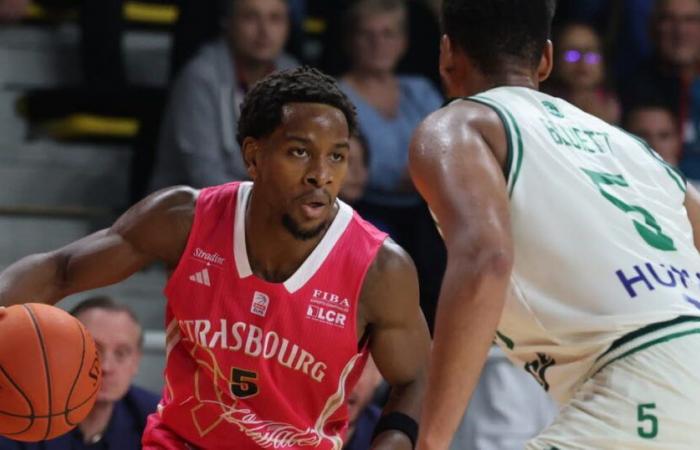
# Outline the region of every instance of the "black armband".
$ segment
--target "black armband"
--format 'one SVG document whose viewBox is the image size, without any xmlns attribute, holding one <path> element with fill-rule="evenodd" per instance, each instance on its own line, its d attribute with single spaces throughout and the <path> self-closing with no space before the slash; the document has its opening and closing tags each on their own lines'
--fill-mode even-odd
<svg viewBox="0 0 700 450">
<path fill-rule="evenodd" d="M 413 448 L 415 448 L 418 435 L 418 424 L 412 417 L 400 412 L 394 411 L 382 416 L 379 420 L 373 432 L 372 439 L 373 440 L 380 434 L 385 431 L 392 430 L 398 431 L 406 435 L 410 440 Z"/>
</svg>

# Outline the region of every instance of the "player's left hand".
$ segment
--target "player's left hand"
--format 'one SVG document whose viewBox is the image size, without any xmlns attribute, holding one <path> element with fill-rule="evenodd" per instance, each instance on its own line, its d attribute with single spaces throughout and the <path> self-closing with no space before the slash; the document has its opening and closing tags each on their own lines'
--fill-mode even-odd
<svg viewBox="0 0 700 450">
<path fill-rule="evenodd" d="M 6 314 L 6 307 L 2 306 L 0 306 L 0 319 L 2 319 Z"/>
</svg>

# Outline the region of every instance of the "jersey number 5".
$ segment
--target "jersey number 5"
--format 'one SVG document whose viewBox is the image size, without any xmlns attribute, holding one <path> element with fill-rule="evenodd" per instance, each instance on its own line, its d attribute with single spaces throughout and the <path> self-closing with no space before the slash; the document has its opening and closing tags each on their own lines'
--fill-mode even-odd
<svg viewBox="0 0 700 450">
<path fill-rule="evenodd" d="M 233 395 L 238 398 L 242 398 L 251 397 L 258 394 L 259 389 L 256 383 L 258 376 L 256 372 L 239 369 L 234 367 L 231 370 L 230 390 Z"/>
<path fill-rule="evenodd" d="M 596 184 L 602 196 L 616 207 L 626 213 L 636 213 L 642 216 L 643 222 L 635 218 L 632 219 L 636 230 L 645 242 L 649 245 L 659 250 L 666 251 L 675 251 L 676 249 L 673 239 L 664 233 L 657 221 L 651 213 L 643 207 L 629 204 L 611 194 L 604 189 L 605 186 L 616 186 L 629 187 L 628 183 L 622 175 L 605 173 L 582 169 L 582 171 L 588 175 L 594 184 Z"/>
</svg>

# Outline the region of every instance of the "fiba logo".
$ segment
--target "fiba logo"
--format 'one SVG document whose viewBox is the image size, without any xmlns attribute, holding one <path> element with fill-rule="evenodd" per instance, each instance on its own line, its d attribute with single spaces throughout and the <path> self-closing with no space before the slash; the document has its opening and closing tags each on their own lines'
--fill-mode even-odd
<svg viewBox="0 0 700 450">
<path fill-rule="evenodd" d="M 266 294 L 256 291 L 255 290 L 253 297 L 251 305 L 251 313 L 257 315 L 261 317 L 265 317 L 266 315 L 269 304 L 269 298 Z"/>
</svg>

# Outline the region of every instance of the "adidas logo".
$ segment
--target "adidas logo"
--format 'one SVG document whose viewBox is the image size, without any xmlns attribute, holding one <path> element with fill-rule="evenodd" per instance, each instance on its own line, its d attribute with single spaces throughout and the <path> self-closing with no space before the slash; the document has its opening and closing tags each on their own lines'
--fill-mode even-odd
<svg viewBox="0 0 700 450">
<path fill-rule="evenodd" d="M 205 268 L 205 269 L 190 276 L 189 279 L 190 280 L 196 283 L 209 287 L 211 287 L 211 281 L 210 283 L 209 273 L 207 268 Z"/>
</svg>

